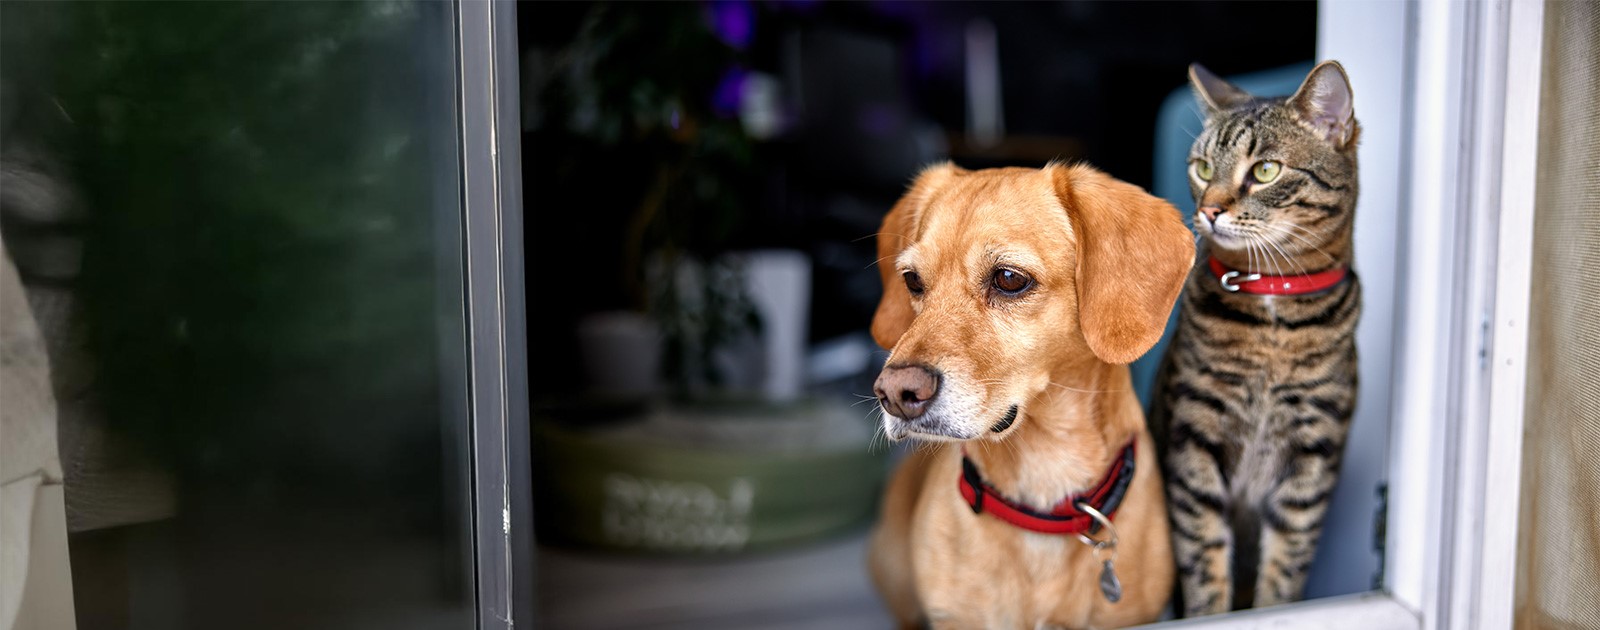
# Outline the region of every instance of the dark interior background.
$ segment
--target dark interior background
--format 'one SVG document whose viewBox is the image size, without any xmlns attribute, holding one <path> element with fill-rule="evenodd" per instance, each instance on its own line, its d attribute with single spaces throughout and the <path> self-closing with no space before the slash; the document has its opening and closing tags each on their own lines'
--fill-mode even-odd
<svg viewBox="0 0 1600 630">
<path fill-rule="evenodd" d="M 583 386 L 581 371 L 570 368 L 578 349 L 573 329 L 585 314 L 641 306 L 640 251 L 664 243 L 701 256 L 749 248 L 779 247 L 803 250 L 813 259 L 811 339 L 816 342 L 866 328 L 879 292 L 871 234 L 918 167 L 945 158 L 970 168 L 1006 165 L 1039 166 L 1052 159 L 1085 160 L 1120 178 L 1147 187 L 1151 181 L 1155 118 L 1164 97 L 1185 82 L 1186 65 L 1196 60 L 1223 75 L 1276 67 L 1314 57 L 1316 13 L 1315 2 L 831 2 L 702 3 L 542 3 L 521 6 L 519 16 L 524 78 L 524 138 L 531 387 L 535 400 Z M 967 140 L 966 31 L 985 21 L 996 35 L 1005 134 L 987 147 Z M 763 73 L 777 79 L 781 130 L 767 138 L 753 138 L 738 124 L 738 86 L 746 73 Z M 640 229 L 641 208 L 654 193 L 666 198 L 647 229 Z"/>
</svg>

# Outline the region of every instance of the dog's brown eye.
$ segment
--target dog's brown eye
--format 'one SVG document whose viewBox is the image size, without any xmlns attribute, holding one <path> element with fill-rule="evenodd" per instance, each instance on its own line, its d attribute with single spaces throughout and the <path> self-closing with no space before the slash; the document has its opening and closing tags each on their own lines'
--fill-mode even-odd
<svg viewBox="0 0 1600 630">
<path fill-rule="evenodd" d="M 919 296 L 925 291 L 925 286 L 919 275 L 913 271 L 906 271 L 903 276 L 907 288 L 911 294 Z"/>
<path fill-rule="evenodd" d="M 996 271 L 991 280 L 991 284 L 996 290 L 1009 295 L 1016 295 L 1031 287 L 1032 281 L 1029 277 L 1015 270 L 1002 268 Z"/>
</svg>

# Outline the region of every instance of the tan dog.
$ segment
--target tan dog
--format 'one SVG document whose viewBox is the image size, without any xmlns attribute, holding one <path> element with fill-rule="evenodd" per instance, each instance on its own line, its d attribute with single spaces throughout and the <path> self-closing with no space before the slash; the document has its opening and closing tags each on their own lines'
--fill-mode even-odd
<svg viewBox="0 0 1600 630">
<path fill-rule="evenodd" d="M 1016 168 L 969 171 L 943 164 L 925 170 L 885 219 L 877 244 L 885 291 L 871 328 L 876 341 L 893 352 L 876 383 L 886 433 L 893 439 L 916 438 L 941 444 L 908 457 L 890 481 L 868 560 L 876 585 L 903 626 L 944 628 L 1106 628 L 1154 621 L 1172 593 L 1174 567 L 1157 456 L 1125 366 L 1156 343 L 1193 260 L 1193 240 L 1172 205 L 1086 166 L 1051 165 L 1039 170 Z M 1001 518 L 994 496 L 980 514 L 962 488 L 964 452 L 986 486 L 1024 508 L 1047 514 L 1071 497 L 1097 491 L 1125 459 L 1134 463 L 1109 527 L 1092 534 L 1096 541 L 1118 535 L 1114 569 L 1122 590 L 1117 604 L 1100 587 L 1105 558 L 1073 534 L 1031 532 Z"/>
</svg>

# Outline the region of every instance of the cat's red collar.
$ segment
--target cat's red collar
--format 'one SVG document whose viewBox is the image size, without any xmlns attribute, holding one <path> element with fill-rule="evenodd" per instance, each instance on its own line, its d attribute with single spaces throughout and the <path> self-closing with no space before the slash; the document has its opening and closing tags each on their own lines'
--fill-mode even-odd
<svg viewBox="0 0 1600 630">
<path fill-rule="evenodd" d="M 1090 510 L 1081 509 L 1084 504 L 1111 520 L 1122 501 L 1134 474 L 1135 460 L 1135 440 L 1124 447 L 1113 461 L 1105 477 L 1093 488 L 1086 492 L 1065 498 L 1048 512 L 1041 512 L 1007 498 L 983 480 L 976 466 L 963 452 L 962 473 L 958 480 L 958 488 L 964 500 L 978 514 L 986 512 L 1014 526 L 1036 532 L 1050 534 L 1068 534 L 1097 533 L 1101 525 Z"/>
<path fill-rule="evenodd" d="M 1230 269 L 1213 256 L 1209 258 L 1209 268 L 1225 291 L 1261 295 L 1299 295 L 1320 292 L 1336 286 L 1346 278 L 1348 271 L 1346 267 L 1341 266 L 1310 274 L 1286 276 L 1271 276 L 1247 273 Z"/>
</svg>

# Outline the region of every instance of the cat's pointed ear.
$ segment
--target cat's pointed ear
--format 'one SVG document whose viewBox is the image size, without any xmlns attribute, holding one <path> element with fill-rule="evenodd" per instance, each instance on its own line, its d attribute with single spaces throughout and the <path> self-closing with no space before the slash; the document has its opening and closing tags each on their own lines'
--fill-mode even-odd
<svg viewBox="0 0 1600 630">
<path fill-rule="evenodd" d="M 1189 66 L 1189 80 L 1196 95 L 1206 107 L 1209 113 L 1229 109 L 1247 102 L 1253 98 L 1250 94 L 1216 75 L 1196 62 Z"/>
<path fill-rule="evenodd" d="M 1353 112 L 1353 95 L 1347 74 L 1338 62 L 1329 60 L 1316 66 L 1288 102 L 1304 123 L 1325 139 L 1341 149 L 1346 148 L 1355 139 L 1357 128 Z"/>
</svg>

